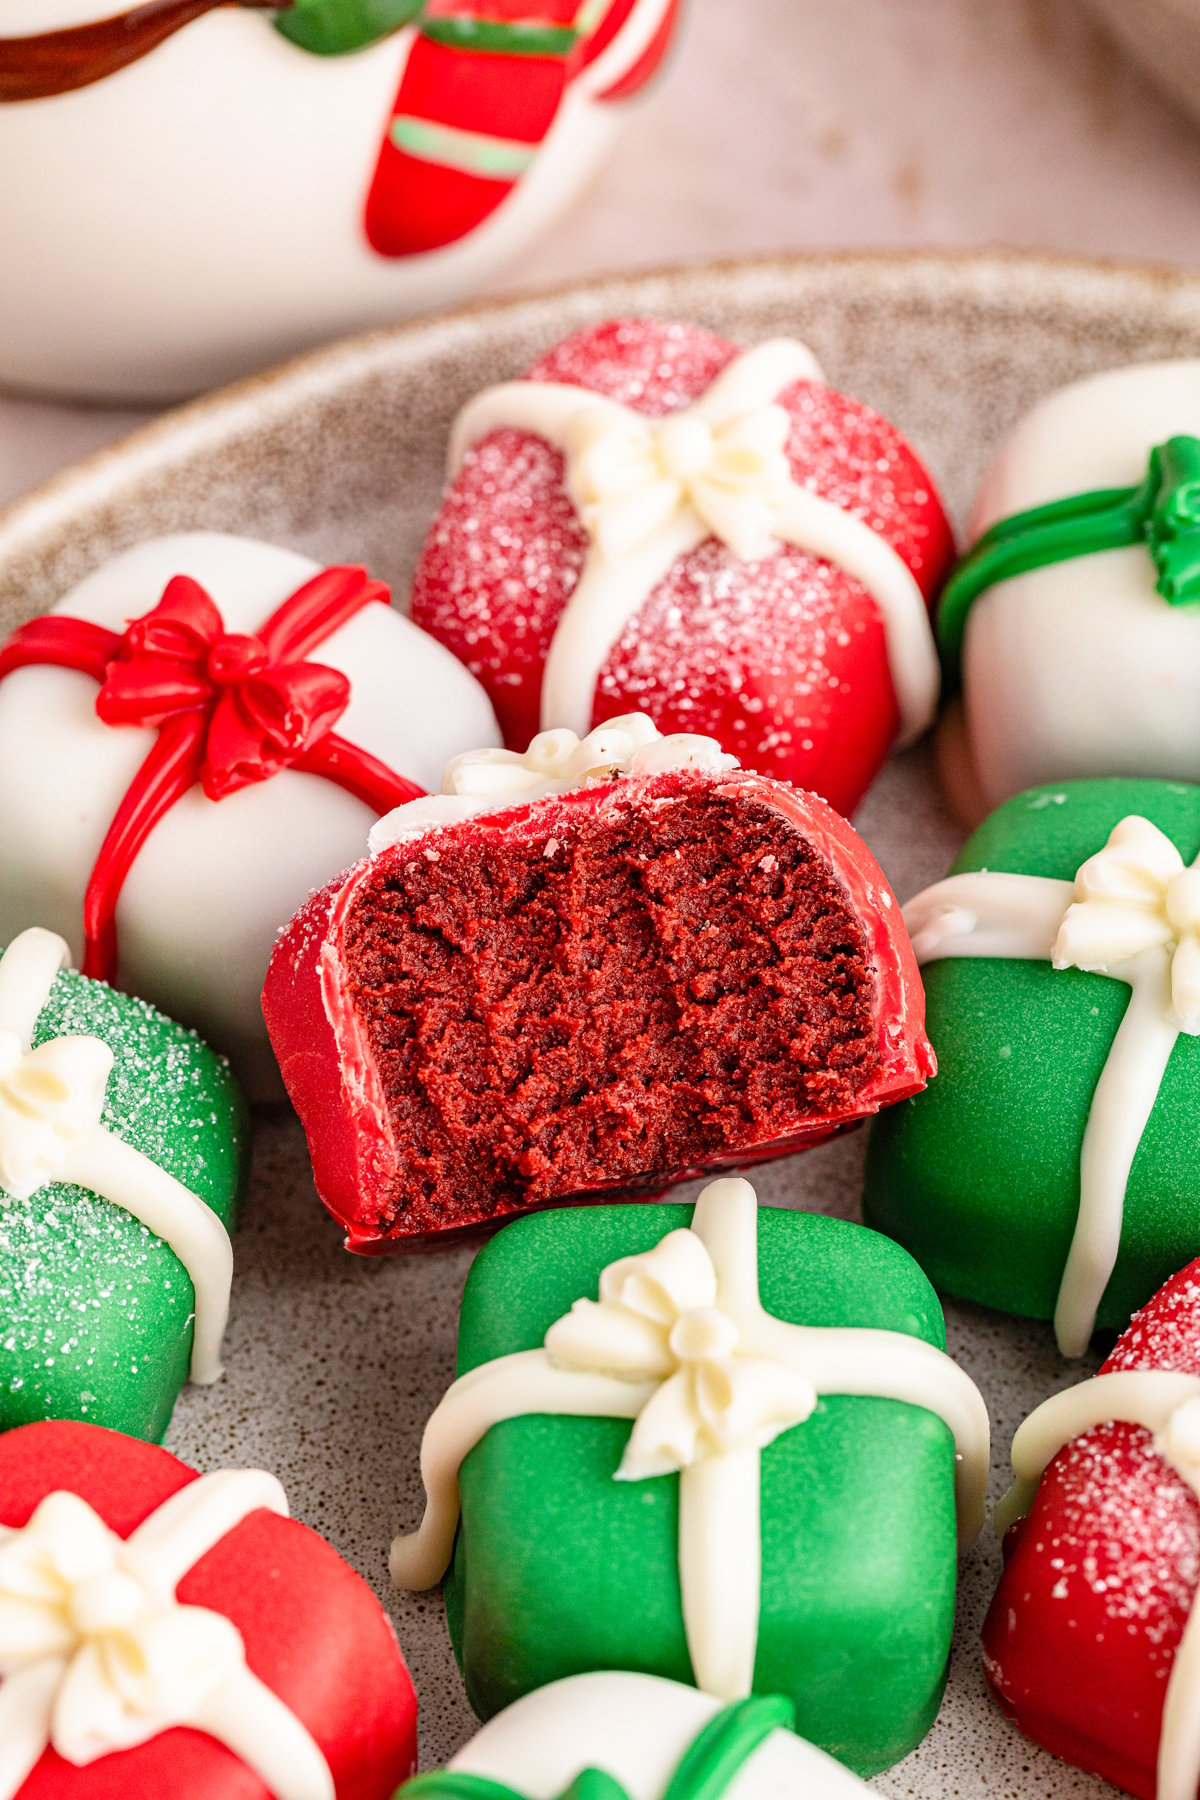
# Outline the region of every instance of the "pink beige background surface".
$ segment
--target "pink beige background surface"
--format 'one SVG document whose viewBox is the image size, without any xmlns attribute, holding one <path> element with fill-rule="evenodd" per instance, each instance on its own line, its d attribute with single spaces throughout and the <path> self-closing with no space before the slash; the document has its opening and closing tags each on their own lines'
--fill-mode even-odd
<svg viewBox="0 0 1200 1800">
<path fill-rule="evenodd" d="M 788 249 L 874 245 L 1007 245 L 1200 266 L 1200 127 L 1158 94 L 1096 26 L 1080 0 L 686 0 L 687 14 L 677 53 L 656 88 L 633 106 L 613 159 L 581 205 L 506 284 L 527 287 L 676 260 Z M 0 502 L 137 422 L 142 414 L 52 406 L 0 396 Z M 1181 12 L 1200 11 L 1200 0 L 1173 0 Z M 1151 0 L 1123 0 L 1135 12 Z"/>
</svg>

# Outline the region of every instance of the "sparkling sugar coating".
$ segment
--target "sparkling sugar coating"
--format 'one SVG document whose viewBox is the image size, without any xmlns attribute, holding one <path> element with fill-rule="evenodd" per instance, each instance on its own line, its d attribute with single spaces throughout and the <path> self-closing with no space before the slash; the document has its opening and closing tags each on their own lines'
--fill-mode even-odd
<svg viewBox="0 0 1200 1800">
<path fill-rule="evenodd" d="M 899 723 L 879 613 L 863 587 L 840 569 L 788 546 L 748 564 L 713 539 L 677 563 L 622 632 L 601 670 L 593 721 L 636 709 L 650 712 L 662 731 L 713 734 L 746 766 L 819 788 L 843 808 L 857 799 L 852 771 L 839 791 L 837 765 L 851 753 L 864 766 L 881 761 Z M 555 625 L 581 571 L 588 541 L 565 488 L 563 457 L 541 439 L 502 428 L 471 450 L 430 533 L 414 584 L 413 615 L 461 657 L 489 691 L 509 745 L 522 747 L 539 727 L 541 671 Z M 787 451 L 797 480 L 886 536 L 927 594 L 935 587 L 950 548 L 947 525 L 926 476 L 897 431 L 878 415 L 817 382 L 798 382 L 782 398 L 792 422 Z M 657 417 L 693 402 L 737 353 L 736 347 L 694 327 L 635 321 L 600 326 L 566 339 L 531 369 L 531 378 L 585 386 Z"/>
<path fill-rule="evenodd" d="M 1171 1661 L 1200 1583 L 1200 1503 L 1189 1487 L 1155 1451 L 1153 1435 L 1142 1427 L 1114 1422 L 1085 1433 L 1066 1446 L 1047 1468 L 1029 1524 L 1032 1554 L 1026 1568 L 1033 1603 L 1085 1610 L 1090 1621 L 1099 1613 L 1098 1641 L 1118 1642 L 1135 1634 L 1145 1644 L 1156 1681 L 1167 1682 Z M 1200 1375 L 1200 1263 L 1194 1263 L 1173 1278 L 1135 1317 L 1102 1367 L 1103 1373 L 1150 1368 Z M 1002 1672 L 992 1662 L 988 1671 L 1003 1685 Z"/>
<path fill-rule="evenodd" d="M 74 1417 L 160 1438 L 188 1366 L 194 1297 L 190 1280 L 178 1259 L 155 1234 L 119 1208 L 74 1185 L 52 1184 L 20 1203 L 0 1193 L 0 1429 L 48 1417 Z M 250 1133 L 243 1103 L 228 1067 L 195 1036 L 142 1001 L 70 972 L 59 974 L 33 1037 L 35 1045 L 58 1035 L 95 1035 L 115 1052 L 102 1123 L 179 1179 L 232 1225 Z"/>
</svg>

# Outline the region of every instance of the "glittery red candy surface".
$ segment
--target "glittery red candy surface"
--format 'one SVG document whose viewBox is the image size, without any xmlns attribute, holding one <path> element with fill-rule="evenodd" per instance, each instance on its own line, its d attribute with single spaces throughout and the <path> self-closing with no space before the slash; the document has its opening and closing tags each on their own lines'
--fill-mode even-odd
<svg viewBox="0 0 1200 1800">
<path fill-rule="evenodd" d="M 1028 1517 L 1008 1534 L 1006 1567 L 984 1627 L 984 1668 L 998 1701 L 1028 1735 L 1048 1749 L 1131 1792 L 1152 1800 L 1163 1702 L 1175 1653 L 1200 1582 L 1200 1503 L 1174 1470 L 1155 1453 L 1151 1433 L 1136 1425 L 1109 1424 L 1076 1438 L 1051 1462 Z M 1200 1264 L 1197 1260 L 1172 1279 L 1135 1318 L 1102 1368 L 1104 1373 L 1150 1367 L 1200 1375 Z"/>
<path fill-rule="evenodd" d="M 865 589 L 837 567 L 788 546 L 748 564 L 712 538 L 676 564 L 630 621 L 602 665 L 592 723 L 631 710 L 647 710 L 663 732 L 690 731 L 717 737 L 744 765 L 818 791 L 844 812 L 852 809 L 886 757 L 899 725 L 880 616 Z M 523 748 L 539 728 L 541 673 L 554 628 L 581 571 L 588 541 L 563 483 L 563 458 L 545 440 L 502 428 L 471 450 L 428 537 L 414 585 L 413 616 L 463 660 L 488 690 L 510 747 Z M 780 397 L 793 422 L 787 450 L 795 479 L 858 517 L 889 541 L 929 598 L 940 583 L 952 551 L 949 529 L 929 477 L 896 429 L 873 411 L 819 383 L 799 382 Z M 658 417 L 695 402 L 740 348 L 694 326 L 630 320 L 591 328 L 567 339 L 534 365 L 530 378 L 588 388 Z"/>
</svg>

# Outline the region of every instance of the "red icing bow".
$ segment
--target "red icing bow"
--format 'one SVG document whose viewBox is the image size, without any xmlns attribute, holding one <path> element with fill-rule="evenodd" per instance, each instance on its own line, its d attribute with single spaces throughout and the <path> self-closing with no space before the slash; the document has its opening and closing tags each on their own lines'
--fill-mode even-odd
<svg viewBox="0 0 1200 1800">
<path fill-rule="evenodd" d="M 351 684 L 342 672 L 302 660 L 279 661 L 264 637 L 229 634 L 211 597 L 189 576 L 176 576 L 169 583 L 157 608 L 130 625 L 109 659 L 95 708 L 104 724 L 160 727 L 183 714 L 202 714 L 195 747 L 201 754 L 199 778 L 207 797 L 216 801 L 243 787 L 266 779 L 296 762 L 311 746 L 330 732 L 348 705 Z"/>
<path fill-rule="evenodd" d="M 253 636 L 227 632 L 216 604 L 198 582 L 185 574 L 172 578 L 156 608 L 130 623 L 123 635 L 84 620 L 49 614 L 19 627 L 0 651 L 0 680 L 17 668 L 50 664 L 88 674 L 100 683 L 95 710 L 105 725 L 155 728 L 159 734 L 113 817 L 84 895 L 85 974 L 112 980 L 117 962 L 115 910 L 125 878 L 151 830 L 177 800 L 196 784 L 215 802 L 290 768 L 331 780 L 379 814 L 421 793 L 421 789 L 333 730 L 350 701 L 351 683 L 341 671 L 307 660 L 307 654 L 370 602 L 388 602 L 388 589 L 358 567 L 335 567 L 320 572 L 283 602 Z"/>
</svg>

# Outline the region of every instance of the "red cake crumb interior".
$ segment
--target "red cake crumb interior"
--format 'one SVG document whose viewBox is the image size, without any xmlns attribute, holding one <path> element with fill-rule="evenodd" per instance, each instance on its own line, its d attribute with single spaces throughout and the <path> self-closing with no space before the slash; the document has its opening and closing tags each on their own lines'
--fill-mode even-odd
<svg viewBox="0 0 1200 1800">
<path fill-rule="evenodd" d="M 512 1208 L 676 1172 L 704 1156 L 785 1136 L 819 1115 L 841 1113 L 876 1069 L 872 973 L 863 932 L 834 876 L 792 824 L 758 796 L 723 793 L 699 776 L 675 780 L 669 799 L 631 782 L 599 810 L 545 803 L 506 832 L 445 831 L 380 860 L 358 895 L 345 932 L 345 969 L 382 1078 L 400 1160 L 392 1191 L 381 1198 L 376 1228 L 420 1232 L 488 1219 Z"/>
</svg>

